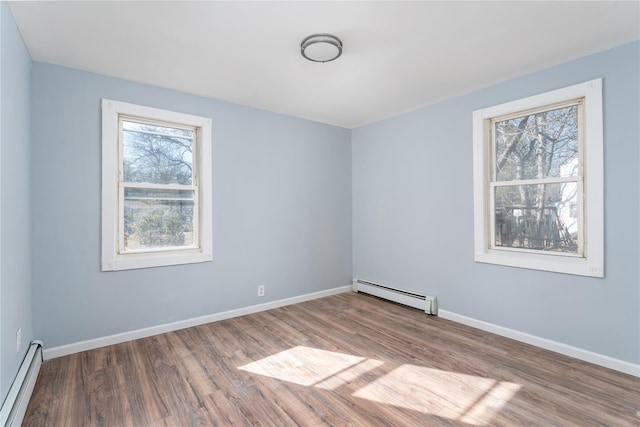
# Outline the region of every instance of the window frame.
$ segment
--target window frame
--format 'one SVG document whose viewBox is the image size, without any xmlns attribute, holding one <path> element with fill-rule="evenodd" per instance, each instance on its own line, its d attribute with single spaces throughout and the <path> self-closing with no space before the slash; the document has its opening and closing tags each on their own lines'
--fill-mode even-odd
<svg viewBox="0 0 640 427">
<path fill-rule="evenodd" d="M 206 262 L 213 260 L 212 249 L 211 146 L 212 120 L 208 118 L 107 99 L 102 99 L 102 254 L 101 271 L 113 271 Z M 197 229 L 197 238 L 193 245 L 182 247 L 176 247 L 138 251 L 123 251 L 123 209 L 124 188 L 130 186 L 123 181 L 123 150 L 121 121 L 125 119 L 169 126 L 194 128 L 195 132 L 193 156 L 194 179 L 189 189 L 194 189 L 194 225 Z M 154 187 L 155 183 L 142 186 Z"/>
<path fill-rule="evenodd" d="M 604 277 L 603 176 L 603 125 L 602 102 L 602 78 L 478 110 L 473 112 L 473 171 L 474 211 L 474 260 L 478 262 L 593 277 Z M 582 188 L 582 209 L 578 212 L 582 238 L 582 255 L 492 247 L 494 226 L 492 184 L 495 180 L 492 156 L 495 152 L 492 124 L 498 119 L 523 116 L 532 111 L 545 111 L 581 99 L 583 113 L 580 127 L 578 189 Z M 523 179 L 522 186 L 528 182 Z"/>
</svg>

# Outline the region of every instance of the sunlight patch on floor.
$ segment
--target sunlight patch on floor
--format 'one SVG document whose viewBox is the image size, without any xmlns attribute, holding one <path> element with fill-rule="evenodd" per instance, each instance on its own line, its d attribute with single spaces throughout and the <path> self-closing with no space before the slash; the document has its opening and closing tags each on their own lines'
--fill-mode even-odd
<svg viewBox="0 0 640 427">
<path fill-rule="evenodd" d="M 303 346 L 298 346 L 237 368 L 238 369 L 305 386 L 315 386 L 326 389 L 333 389 L 359 376 L 363 373 L 383 363 L 361 357 Z"/>
<path fill-rule="evenodd" d="M 519 384 L 407 364 L 400 365 L 352 355 L 302 346 L 298 346 L 237 368 L 245 371 L 305 386 L 310 386 L 331 390 L 361 381 L 363 375 L 385 365 L 389 370 L 373 375 L 374 379 L 353 393 L 353 396 L 371 401 L 392 405 L 473 425 L 487 425 L 491 420 L 521 388 Z"/>
<path fill-rule="evenodd" d="M 389 373 L 358 390 L 354 396 L 382 403 L 388 404 L 467 423 L 475 425 L 486 425 L 495 415 L 519 390 L 520 385 L 507 382 L 501 382 L 491 379 L 405 364 L 400 366 Z"/>
</svg>

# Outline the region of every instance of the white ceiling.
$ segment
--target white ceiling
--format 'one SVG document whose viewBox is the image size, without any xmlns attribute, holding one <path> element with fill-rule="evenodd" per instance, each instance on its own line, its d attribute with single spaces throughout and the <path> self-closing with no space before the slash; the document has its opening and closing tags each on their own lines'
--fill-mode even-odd
<svg viewBox="0 0 640 427">
<path fill-rule="evenodd" d="M 502 2 L 471 1 L 405 2 L 400 1 L 306 2 L 232 2 L 176 1 L 108 2 L 28 1 L 8 3 L 33 60 L 60 65 L 232 102 L 349 128 L 353 128 L 430 104 L 517 76 L 635 40 L 640 38 L 640 1 Z M 304 37 L 317 32 L 333 33 L 343 41 L 345 51 L 339 59 L 330 63 L 312 63 L 300 56 L 300 42 Z"/>
</svg>

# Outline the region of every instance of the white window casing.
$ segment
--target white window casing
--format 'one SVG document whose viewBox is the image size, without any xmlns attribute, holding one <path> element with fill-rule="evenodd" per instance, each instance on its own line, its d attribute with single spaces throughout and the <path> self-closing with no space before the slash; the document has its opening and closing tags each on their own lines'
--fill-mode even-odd
<svg viewBox="0 0 640 427">
<path fill-rule="evenodd" d="M 478 262 L 594 277 L 604 277 L 603 186 L 603 124 L 602 101 L 602 79 L 596 79 L 587 82 L 518 100 L 474 111 L 473 116 L 473 180 L 474 202 L 474 259 Z M 495 247 L 493 187 L 506 184 L 495 182 L 493 160 L 495 145 L 492 133 L 493 120 L 501 118 L 528 114 L 532 111 L 549 110 L 572 103 L 580 107 L 579 169 L 578 178 L 554 178 L 555 182 L 575 182 L 581 207 L 577 213 L 579 243 L 577 253 L 570 255 L 556 252 L 519 250 L 515 248 Z M 536 184 L 546 180 L 518 180 L 519 185 Z M 514 185 L 513 181 L 505 185 Z"/>
<path fill-rule="evenodd" d="M 101 271 L 110 271 L 206 262 L 212 260 L 212 223 L 211 154 L 212 120 L 207 118 L 112 100 L 102 99 L 102 250 Z M 171 126 L 192 128 L 195 132 L 193 159 L 194 181 L 189 185 L 123 183 L 122 175 L 122 161 L 121 122 L 122 118 L 164 124 Z M 192 244 L 183 246 L 141 250 L 124 250 L 123 192 L 125 188 L 137 188 L 165 190 L 188 190 L 194 192 L 194 235 Z"/>
</svg>

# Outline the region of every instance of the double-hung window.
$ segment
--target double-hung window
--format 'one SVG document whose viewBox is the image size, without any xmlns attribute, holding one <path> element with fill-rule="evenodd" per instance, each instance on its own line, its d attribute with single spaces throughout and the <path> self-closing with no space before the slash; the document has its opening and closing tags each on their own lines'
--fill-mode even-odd
<svg viewBox="0 0 640 427">
<path fill-rule="evenodd" d="M 110 100 L 102 101 L 102 271 L 108 271 L 211 261 L 211 119 Z"/>
<path fill-rule="evenodd" d="M 603 204 L 602 81 L 598 79 L 581 84 L 524 99 L 479 110 L 474 112 L 474 172 L 475 260 L 481 262 L 597 277 L 603 277 Z"/>
</svg>

